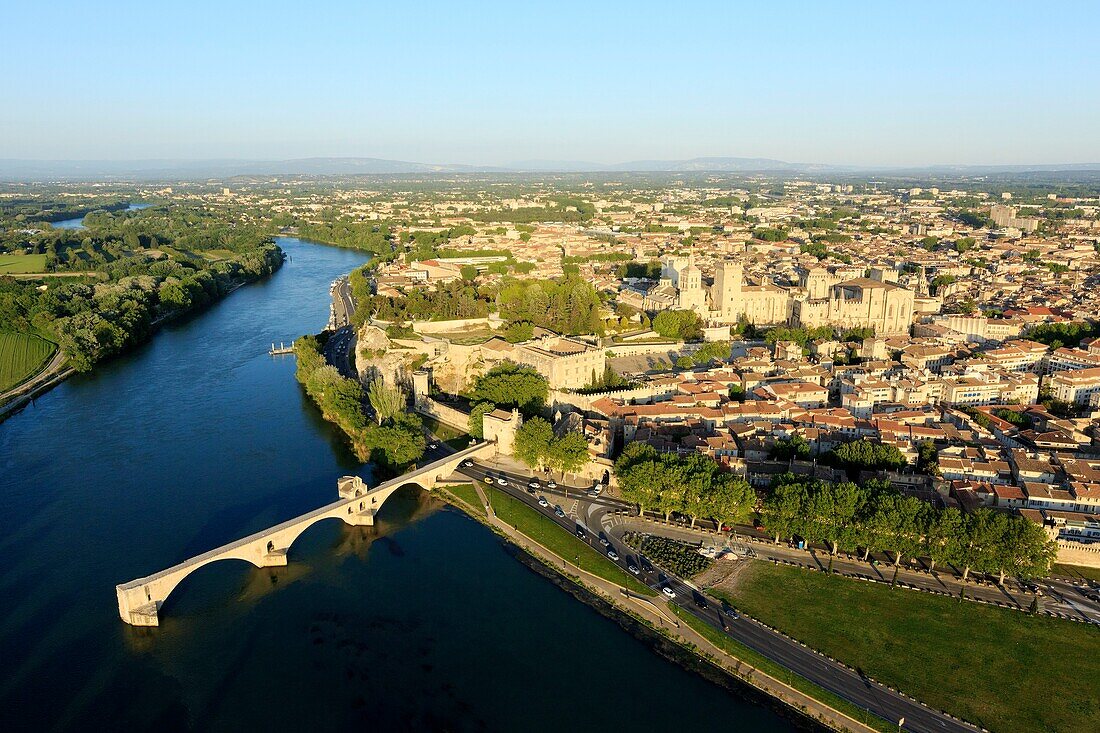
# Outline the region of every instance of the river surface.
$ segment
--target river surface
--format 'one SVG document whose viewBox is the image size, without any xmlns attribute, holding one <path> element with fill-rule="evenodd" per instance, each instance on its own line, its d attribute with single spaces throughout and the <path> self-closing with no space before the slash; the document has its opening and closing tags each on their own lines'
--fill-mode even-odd
<svg viewBox="0 0 1100 733">
<path fill-rule="evenodd" d="M 290 259 L 272 278 L 240 289 L 202 314 L 167 326 L 142 348 L 61 385 L 0 426 L 0 730 L 250 731 L 407 730 L 698 730 L 789 731 L 789 722 L 661 658 L 611 622 L 517 562 L 487 529 L 414 488 L 403 489 L 385 504 L 375 528 L 350 528 L 335 520 L 314 525 L 291 547 L 289 567 L 263 570 L 233 560 L 204 567 L 182 582 L 162 609 L 159 629 L 135 629 L 120 621 L 113 587 L 336 499 L 336 477 L 353 472 L 370 478 L 295 383 L 293 358 L 267 356 L 268 344 L 324 328 L 330 281 L 367 260 L 359 253 L 281 238 Z"/>
<path fill-rule="evenodd" d="M 51 223 L 53 227 L 59 229 L 70 229 L 75 230 L 84 229 L 83 221 L 84 217 L 79 217 L 58 221 Z M 131 203 L 123 210 L 128 211 L 139 210 L 149 208 L 152 204 L 135 203 Z"/>
</svg>

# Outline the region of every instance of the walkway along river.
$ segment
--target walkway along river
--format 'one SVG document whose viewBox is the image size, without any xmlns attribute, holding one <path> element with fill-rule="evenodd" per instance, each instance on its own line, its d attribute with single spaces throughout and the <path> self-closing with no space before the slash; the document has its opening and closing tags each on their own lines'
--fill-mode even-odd
<svg viewBox="0 0 1100 733">
<path fill-rule="evenodd" d="M 491 532 L 419 491 L 403 490 L 387 502 L 374 529 L 327 520 L 307 530 L 291 549 L 289 567 L 260 570 L 236 561 L 212 564 L 189 577 L 171 594 L 159 629 L 137 629 L 119 622 L 113 586 L 332 501 L 337 476 L 354 472 L 369 478 L 293 381 L 293 358 L 267 356 L 269 344 L 322 328 L 328 316 L 327 284 L 367 260 L 363 254 L 280 238 L 291 259 L 271 279 L 242 288 L 204 313 L 168 325 L 144 347 L 62 384 L 0 427 L 0 606 L 0 730 L 209 730 L 320 731 L 366 723 L 374 730 L 651 730 L 713 726 L 750 731 L 790 731 L 788 722 L 660 658 L 614 624 L 513 560 Z"/>
</svg>

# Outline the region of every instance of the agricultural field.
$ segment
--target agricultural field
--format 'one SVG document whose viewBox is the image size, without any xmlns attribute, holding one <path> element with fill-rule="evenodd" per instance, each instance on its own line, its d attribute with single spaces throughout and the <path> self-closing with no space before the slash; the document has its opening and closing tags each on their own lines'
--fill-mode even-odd
<svg viewBox="0 0 1100 733">
<path fill-rule="evenodd" d="M 0 254 L 0 274 L 21 274 L 43 272 L 46 266 L 47 255 L 43 254 L 26 255 L 24 254 Z"/>
<path fill-rule="evenodd" d="M 8 332 L 0 332 L 0 391 L 5 391 L 17 385 L 37 372 L 53 354 L 57 347 L 53 343 L 34 335 Z"/>
</svg>

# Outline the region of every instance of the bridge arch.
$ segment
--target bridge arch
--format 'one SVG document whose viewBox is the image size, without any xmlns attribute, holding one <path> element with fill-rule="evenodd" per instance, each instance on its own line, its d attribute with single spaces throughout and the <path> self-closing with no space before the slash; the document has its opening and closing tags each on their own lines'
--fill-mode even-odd
<svg viewBox="0 0 1100 733">
<path fill-rule="evenodd" d="M 375 516 L 387 499 L 403 487 L 414 485 L 428 492 L 454 471 L 464 459 L 495 453 L 496 447 L 491 443 L 482 442 L 370 489 L 357 477 L 344 477 L 338 483 L 340 500 L 293 519 L 206 552 L 163 571 L 116 586 L 120 617 L 127 623 L 144 626 L 158 626 L 158 610 L 177 586 L 198 568 L 221 560 L 234 559 L 246 561 L 257 567 L 283 566 L 287 564 L 287 552 L 298 537 L 313 525 L 325 519 L 338 518 L 350 525 L 373 525 Z"/>
</svg>

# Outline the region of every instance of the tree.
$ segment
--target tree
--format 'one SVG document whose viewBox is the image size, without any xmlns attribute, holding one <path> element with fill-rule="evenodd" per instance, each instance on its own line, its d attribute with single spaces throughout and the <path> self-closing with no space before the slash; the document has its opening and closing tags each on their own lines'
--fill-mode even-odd
<svg viewBox="0 0 1100 733">
<path fill-rule="evenodd" d="M 368 399 L 375 412 L 376 420 L 379 425 L 404 411 L 406 407 L 406 395 L 399 386 L 388 387 L 383 380 L 376 378 L 370 382 L 367 392 Z"/>
<path fill-rule="evenodd" d="M 552 470 L 557 470 L 564 474 L 573 473 L 581 469 L 587 462 L 589 458 L 587 441 L 582 433 L 578 431 L 570 431 L 559 437 L 554 438 L 550 441 L 546 462 Z"/>
<path fill-rule="evenodd" d="M 919 472 L 931 476 L 939 476 L 940 472 L 938 462 L 938 457 L 939 453 L 933 441 L 928 439 L 920 441 L 918 445 L 918 457 L 916 467 Z"/>
<path fill-rule="evenodd" d="M 548 385 L 546 379 L 532 368 L 505 361 L 477 378 L 471 396 L 472 401 L 482 401 L 491 403 L 499 407 L 517 407 L 527 416 L 536 414 L 542 407 L 548 396 Z"/>
<path fill-rule="evenodd" d="M 477 279 L 478 271 L 475 265 L 463 265 L 460 269 L 461 278 L 468 282 L 472 282 Z"/>
<path fill-rule="evenodd" d="M 688 310 L 664 310 L 657 314 L 652 321 L 653 330 L 663 337 L 688 341 L 702 338 L 702 321 L 694 311 Z"/>
<path fill-rule="evenodd" d="M 775 460 L 785 461 L 806 459 L 810 457 L 811 453 L 811 446 L 802 435 L 796 434 L 788 438 L 780 439 L 769 452 L 769 457 Z"/>
<path fill-rule="evenodd" d="M 491 402 L 478 402 L 472 406 L 469 419 L 468 430 L 472 437 L 480 439 L 484 437 L 483 426 L 483 416 L 497 408 Z"/>
<path fill-rule="evenodd" d="M 762 506 L 761 515 L 765 527 L 778 544 L 781 537 L 789 537 L 803 532 L 809 500 L 806 485 L 797 481 L 793 475 L 788 474 L 778 480 L 781 482 L 776 485 L 765 499 Z"/>
<path fill-rule="evenodd" d="M 718 475 L 711 489 L 704 497 L 704 509 L 703 514 L 715 520 L 719 530 L 725 525 L 732 525 L 745 522 L 749 518 L 756 500 L 756 494 L 745 479 L 723 472 Z"/>
<path fill-rule="evenodd" d="M 542 468 L 545 458 L 549 455 L 551 442 L 554 437 L 553 430 L 549 422 L 539 417 L 533 417 L 524 421 L 515 436 L 514 451 L 515 456 L 532 468 Z"/>
</svg>

